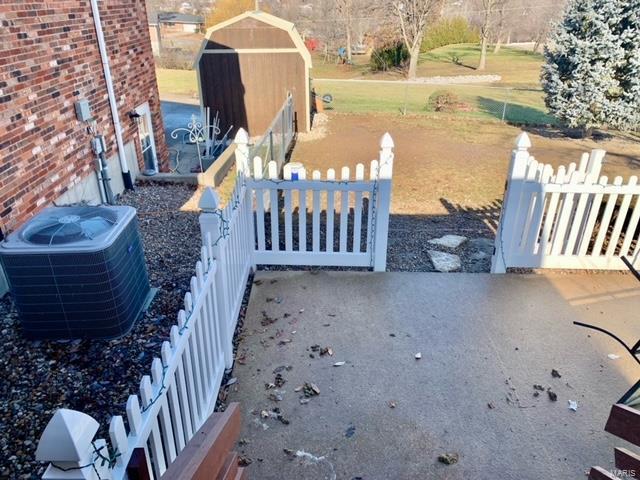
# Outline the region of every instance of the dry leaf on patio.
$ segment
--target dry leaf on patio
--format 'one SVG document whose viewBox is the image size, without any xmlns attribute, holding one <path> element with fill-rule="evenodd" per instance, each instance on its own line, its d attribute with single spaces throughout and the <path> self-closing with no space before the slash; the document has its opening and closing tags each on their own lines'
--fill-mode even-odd
<svg viewBox="0 0 640 480">
<path fill-rule="evenodd" d="M 456 453 L 446 453 L 438 456 L 438 461 L 441 463 L 448 465 L 452 465 L 458 462 L 460 456 Z"/>
<path fill-rule="evenodd" d="M 310 397 L 315 396 L 320 394 L 320 390 L 318 386 L 312 383 L 306 382 L 303 387 L 303 392 L 305 396 L 306 397 Z"/>
<path fill-rule="evenodd" d="M 281 365 L 283 366 L 276 367 L 273 371 L 273 373 L 274 375 L 279 373 L 285 370 L 289 371 L 293 369 L 293 366 L 289 365 Z"/>
<path fill-rule="evenodd" d="M 276 391 L 269 394 L 269 398 L 270 400 L 275 402 L 279 402 L 283 400 L 283 394 L 280 392 Z"/>
</svg>

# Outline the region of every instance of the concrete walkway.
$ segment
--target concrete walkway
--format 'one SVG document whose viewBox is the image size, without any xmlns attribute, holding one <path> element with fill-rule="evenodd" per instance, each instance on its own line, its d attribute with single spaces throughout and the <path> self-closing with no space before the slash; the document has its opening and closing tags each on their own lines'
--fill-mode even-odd
<svg viewBox="0 0 640 480">
<path fill-rule="evenodd" d="M 299 272 L 259 272 L 256 277 L 234 373 L 239 382 L 231 388 L 230 401 L 240 401 L 244 415 L 240 449 L 252 462 L 249 472 L 252 479 L 581 479 L 592 464 L 612 468 L 613 446 L 625 443 L 602 431 L 611 405 L 637 380 L 640 369 L 609 337 L 571 325 L 575 319 L 611 328 L 633 344 L 640 336 L 640 285 L 629 275 L 516 275 L 403 273 Z M 307 382 L 317 385 L 321 394 L 306 399 L 295 388 Z M 439 454 L 458 453 L 459 461 L 454 466 L 438 463 Z M 285 382 L 281 388 L 265 389 L 265 384 L 276 383 L 274 371 L 279 371 Z M 558 394 L 554 403 L 545 390 L 535 397 L 534 383 Z M 278 407 L 285 421 L 260 416 Z M 330 347 L 334 355 L 322 355 L 311 346 Z M 579 402 L 576 413 L 567 408 L 569 399 Z M 609 352 L 621 355 L 618 360 L 607 359 Z M 563 377 L 552 378 L 551 369 L 557 369 Z M 336 368 L 334 362 L 347 362 Z"/>
</svg>

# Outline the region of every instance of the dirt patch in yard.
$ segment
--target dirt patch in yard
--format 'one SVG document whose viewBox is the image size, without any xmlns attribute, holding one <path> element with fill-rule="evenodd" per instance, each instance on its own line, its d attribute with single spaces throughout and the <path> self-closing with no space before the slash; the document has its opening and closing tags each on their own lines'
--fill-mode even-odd
<svg viewBox="0 0 640 480">
<path fill-rule="evenodd" d="M 291 160 L 302 162 L 308 170 L 319 169 L 325 175 L 327 168 L 351 167 L 352 174 L 357 163 L 367 164 L 378 155 L 380 137 L 388 130 L 395 141 L 395 155 L 392 212 L 404 215 L 451 215 L 458 208 L 482 208 L 491 205 L 494 200 L 501 199 L 511 153 L 515 140 L 522 129 L 500 123 L 390 115 L 355 115 L 331 113 L 326 125 L 327 135 L 321 139 L 297 143 Z M 626 177 L 637 173 L 640 168 L 640 139 L 618 138 L 602 141 L 568 139 L 553 131 L 529 132 L 533 145 L 531 153 L 540 161 L 557 166 L 579 161 L 581 153 L 596 148 L 608 150 L 607 161 L 603 169 L 605 175 Z"/>
<path fill-rule="evenodd" d="M 520 128 L 496 122 L 474 121 L 441 117 L 329 113 L 325 136 L 317 140 L 298 142 L 292 156 L 292 161 L 302 162 L 308 170 L 320 169 L 325 179 L 327 169 L 350 166 L 352 176 L 357 163 L 364 163 L 367 168 L 371 160 L 378 157 L 380 137 L 388 130 L 395 141 L 395 157 L 389 245 L 389 270 L 429 271 L 433 269 L 427 254 L 426 240 L 448 234 L 462 235 L 472 239 L 488 239 L 493 237 L 499 213 L 511 151 Z M 529 132 L 533 145 L 531 152 L 538 160 L 556 166 L 578 162 L 582 153 L 595 148 L 605 149 L 609 153 L 602 172 L 611 178 L 619 174 L 626 178 L 637 173 L 640 166 L 640 142 L 632 136 L 613 137 L 602 141 L 571 139 L 552 129 L 540 129 Z M 488 271 L 486 240 L 465 243 L 457 253 L 462 257 L 463 271 Z M 483 243 L 482 249 L 467 247 Z"/>
</svg>

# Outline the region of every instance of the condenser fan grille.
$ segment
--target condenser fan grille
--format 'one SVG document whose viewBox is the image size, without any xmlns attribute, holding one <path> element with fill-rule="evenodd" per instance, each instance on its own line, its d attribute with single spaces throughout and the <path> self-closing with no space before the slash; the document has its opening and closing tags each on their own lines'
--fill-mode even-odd
<svg viewBox="0 0 640 480">
<path fill-rule="evenodd" d="M 100 207 L 88 208 L 76 208 L 67 208 L 58 212 L 54 210 L 49 215 L 43 215 L 32 223 L 23 233 L 23 240 L 35 245 L 65 245 L 87 240 L 91 240 L 109 231 L 117 223 L 117 213 Z"/>
</svg>

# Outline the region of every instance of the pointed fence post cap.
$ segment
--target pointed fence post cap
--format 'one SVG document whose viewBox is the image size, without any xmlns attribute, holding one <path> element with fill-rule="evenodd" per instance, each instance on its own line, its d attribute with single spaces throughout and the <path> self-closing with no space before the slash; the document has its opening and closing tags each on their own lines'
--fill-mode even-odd
<svg viewBox="0 0 640 480">
<path fill-rule="evenodd" d="M 394 148 L 394 142 L 391 136 L 387 131 L 382 137 L 381 139 L 380 146 L 382 149 Z"/>
<path fill-rule="evenodd" d="M 234 139 L 234 143 L 239 144 L 248 144 L 249 142 L 249 138 L 248 134 L 246 130 L 240 127 L 236 134 Z"/>
<path fill-rule="evenodd" d="M 521 151 L 525 151 L 531 148 L 532 144 L 531 140 L 526 132 L 521 132 L 517 137 L 515 145 L 517 150 Z"/>
<path fill-rule="evenodd" d="M 67 409 L 58 409 L 47 425 L 39 440 L 35 458 L 39 461 L 78 462 L 85 460 L 88 449 L 99 428 L 98 422 L 90 416 L 78 411 Z"/>
<path fill-rule="evenodd" d="M 201 197 L 198 205 L 201 210 L 206 211 L 212 211 L 217 209 L 220 204 L 220 200 L 218 195 L 212 187 L 207 187 L 204 191 Z"/>
</svg>

